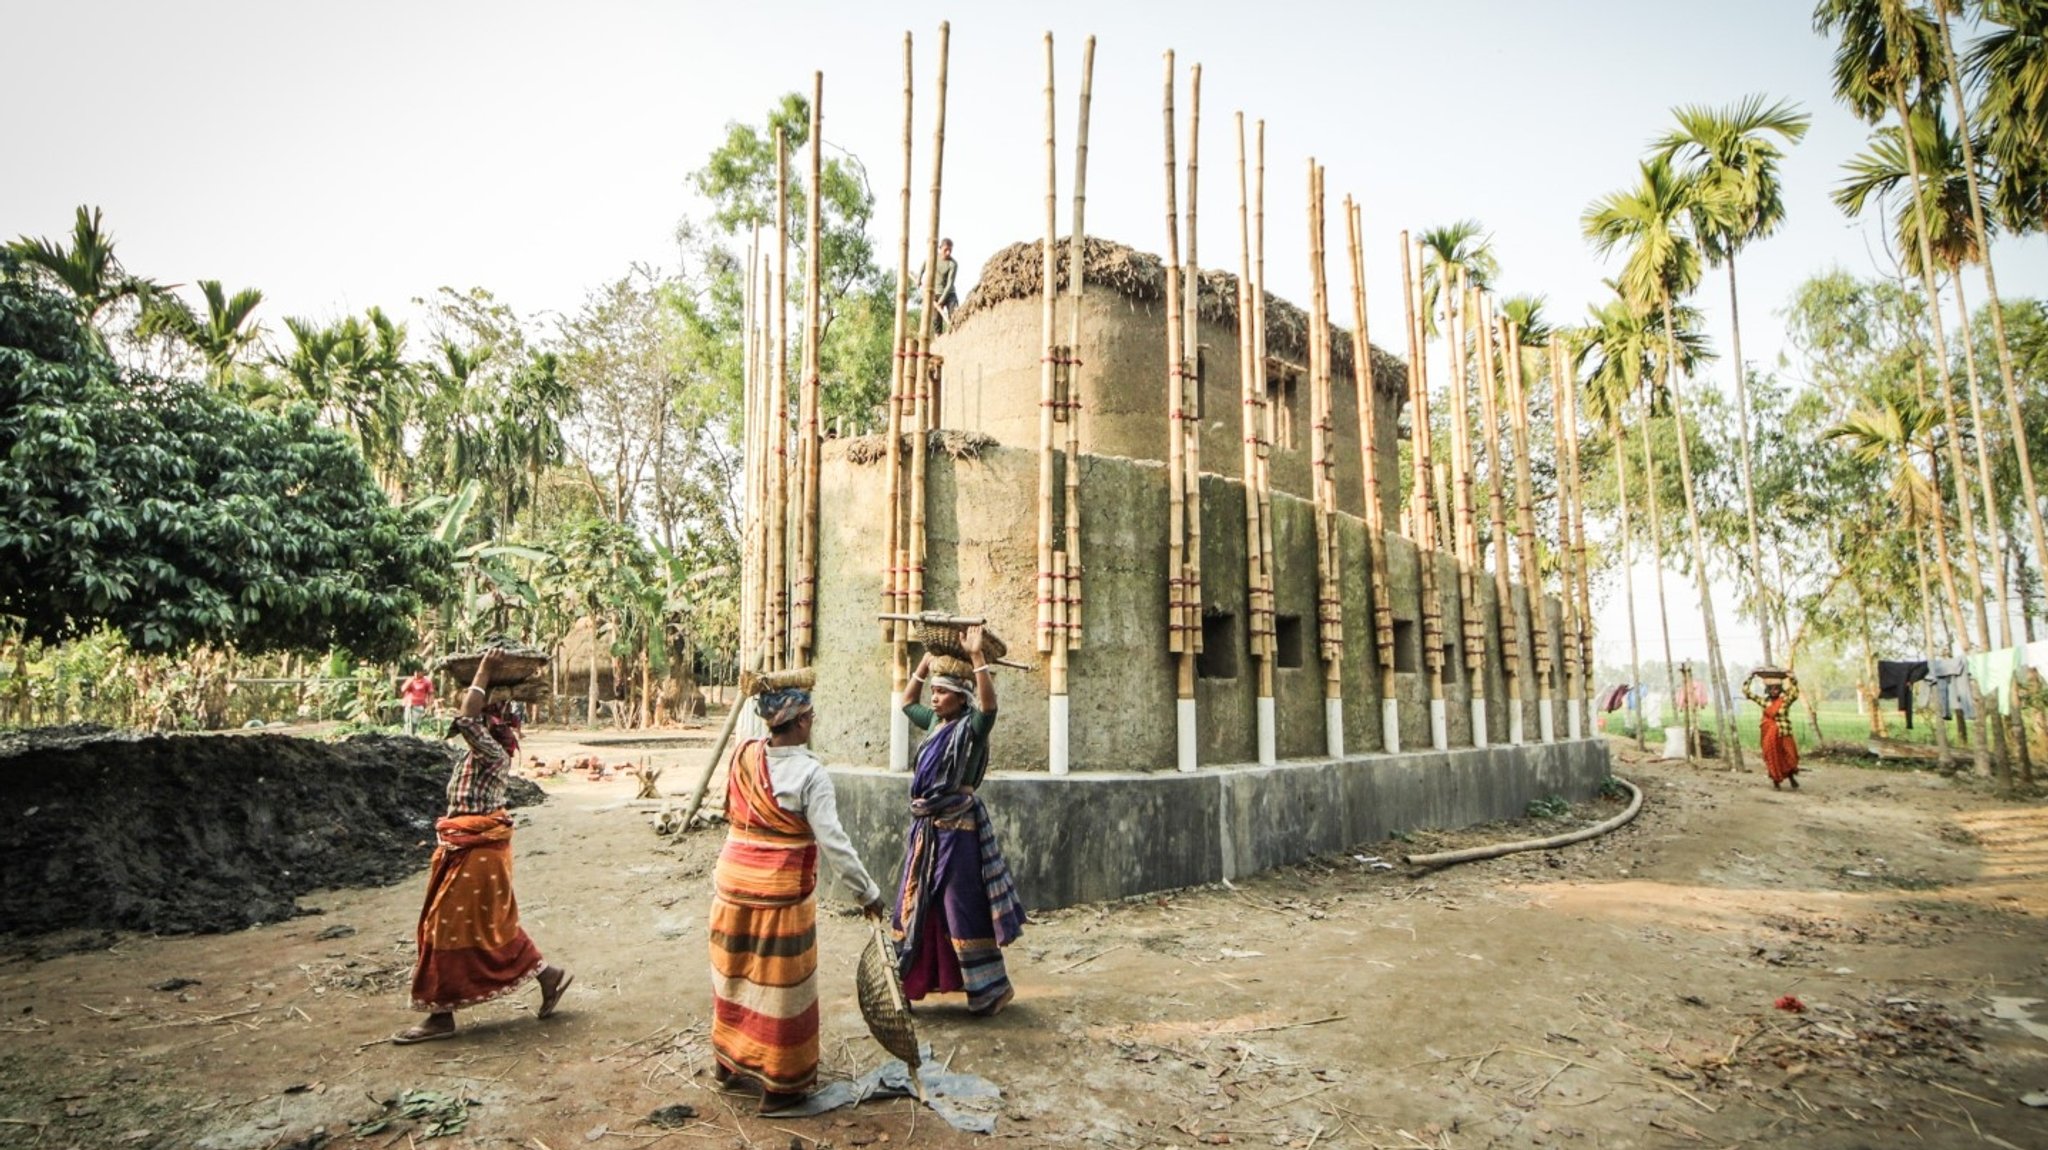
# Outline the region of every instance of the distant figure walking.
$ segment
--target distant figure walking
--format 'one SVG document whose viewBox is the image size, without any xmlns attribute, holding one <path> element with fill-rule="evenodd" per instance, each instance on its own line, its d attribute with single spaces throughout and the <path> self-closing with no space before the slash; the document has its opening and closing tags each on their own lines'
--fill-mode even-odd
<svg viewBox="0 0 2048 1150">
<path fill-rule="evenodd" d="M 828 857 L 844 891 L 870 919 L 880 922 L 885 908 L 879 887 L 870 877 L 839 821 L 833 784 L 823 763 L 809 748 L 814 713 L 809 692 L 798 687 L 768 690 L 755 699 L 756 714 L 768 725 L 770 739 L 745 741 L 730 760 L 727 785 L 727 836 L 716 866 L 708 932 L 714 1008 L 711 1037 L 715 1057 L 714 1076 L 722 1087 L 744 1078 L 761 1085 L 763 1114 L 793 1106 L 815 1085 L 820 1057 L 815 890 L 820 852 Z"/>
<path fill-rule="evenodd" d="M 974 665 L 948 668 L 927 652 L 909 682 L 901 703 L 912 724 L 930 732 L 918 752 L 911 786 L 910 827 L 893 930 L 906 996 L 914 1002 L 931 993 L 966 992 L 970 1011 L 987 1017 L 1001 1012 L 1015 996 L 1000 949 L 1019 937 L 1026 918 L 986 807 L 976 793 L 988 767 L 989 741 L 998 706 L 991 671 L 981 656 L 981 627 L 967 629 L 962 645 Z M 919 701 L 929 674 L 933 705 Z"/>
<path fill-rule="evenodd" d="M 1789 719 L 1789 707 L 1800 696 L 1796 677 L 1788 672 L 1766 670 L 1753 673 L 1744 683 L 1744 696 L 1762 708 L 1760 723 L 1760 750 L 1775 790 L 1788 781 L 1794 790 L 1798 790 L 1799 754 Z M 1760 679 L 1764 683 L 1761 691 L 1756 687 Z"/>
<path fill-rule="evenodd" d="M 420 722 L 429 714 L 433 705 L 435 693 L 433 683 L 422 668 L 416 671 L 401 687 L 400 693 L 404 708 L 404 729 L 407 736 L 416 736 Z"/>
<path fill-rule="evenodd" d="M 501 652 L 494 648 L 483 655 L 471 684 L 464 693 L 453 726 L 470 748 L 455 768 L 448 785 L 446 815 L 436 822 L 437 846 L 432 859 L 427 895 L 417 926 L 418 953 L 411 991 L 413 1009 L 428 1012 L 425 1021 L 394 1036 L 391 1042 L 402 1045 L 449 1038 L 456 1033 L 454 1011 L 509 994 L 533 978 L 543 990 L 537 1017 L 550 1018 L 574 976 L 548 963 L 520 925 L 511 879 L 513 821 L 505 808 L 507 777 L 518 745 L 519 719 L 501 702 L 486 703 Z"/>
</svg>

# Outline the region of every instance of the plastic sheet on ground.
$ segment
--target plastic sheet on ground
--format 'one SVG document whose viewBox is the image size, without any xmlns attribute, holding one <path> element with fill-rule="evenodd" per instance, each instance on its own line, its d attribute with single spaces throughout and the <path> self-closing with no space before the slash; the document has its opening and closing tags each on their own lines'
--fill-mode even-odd
<svg viewBox="0 0 2048 1150">
<path fill-rule="evenodd" d="M 993 1134 L 1001 1090 L 994 1083 L 975 1075 L 951 1072 L 934 1066 L 928 1043 L 920 1051 L 924 1063 L 919 1075 L 926 1105 L 950 1126 L 965 1133 Z M 836 1081 L 818 1089 L 797 1105 L 767 1113 L 763 1117 L 782 1118 L 812 1117 L 870 1100 L 915 1096 L 908 1068 L 903 1061 L 890 1059 L 852 1081 Z"/>
</svg>

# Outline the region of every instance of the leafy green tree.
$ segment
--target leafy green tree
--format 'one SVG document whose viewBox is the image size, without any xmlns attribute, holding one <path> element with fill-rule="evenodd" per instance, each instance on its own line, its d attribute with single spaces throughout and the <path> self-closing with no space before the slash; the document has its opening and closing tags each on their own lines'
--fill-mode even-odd
<svg viewBox="0 0 2048 1150">
<path fill-rule="evenodd" d="M 0 270 L 0 459 L 0 609 L 27 639 L 56 642 L 110 625 L 140 652 L 178 651 L 199 643 L 232 644 L 250 652 L 344 648 L 372 658 L 394 658 L 413 646 L 415 615 L 445 591 L 445 554 L 418 520 L 390 506 L 347 439 L 316 426 L 307 407 L 267 415 L 195 384 L 137 378 L 114 366 L 83 321 L 83 311 L 7 267 Z"/>
<path fill-rule="evenodd" d="M 275 361 L 283 376 L 277 393 L 255 396 L 256 400 L 300 399 L 313 405 L 330 425 L 346 429 L 353 437 L 363 457 L 386 490 L 396 490 L 405 460 L 404 432 L 415 405 L 416 389 L 412 368 L 405 358 L 406 329 L 375 306 L 359 319 L 353 316 L 325 325 L 295 316 L 284 321 L 295 342 L 290 352 Z"/>
<path fill-rule="evenodd" d="M 2036 0 L 1988 0 L 1979 10 L 1991 29 L 1972 46 L 1964 64 L 1969 79 L 1981 94 L 1976 123 L 1986 142 L 1986 157 L 1997 170 L 1995 199 L 2001 221 L 2014 232 L 2048 229 L 2048 5 Z"/>
<path fill-rule="evenodd" d="M 1742 482 L 1750 557 L 1752 599 L 1758 614 L 1766 664 L 1774 661 L 1752 476 L 1746 366 L 1742 354 L 1736 264 L 1740 249 L 1775 232 L 1784 220 L 1784 208 L 1778 164 L 1783 155 L 1778 142 L 1797 143 L 1806 133 L 1811 118 L 1783 101 L 1766 105 L 1764 96 L 1757 93 L 1723 109 L 1691 104 L 1673 110 L 1678 126 L 1656 145 L 1660 156 L 1681 165 L 1692 192 L 1693 229 L 1709 262 L 1725 265 L 1728 276 Z"/>
</svg>

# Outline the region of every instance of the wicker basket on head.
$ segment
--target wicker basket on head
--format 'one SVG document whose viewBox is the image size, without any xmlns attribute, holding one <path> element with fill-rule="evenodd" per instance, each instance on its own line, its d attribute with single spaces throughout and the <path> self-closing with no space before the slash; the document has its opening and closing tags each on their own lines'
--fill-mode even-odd
<svg viewBox="0 0 2048 1150">
<path fill-rule="evenodd" d="M 858 962 L 856 974 L 857 997 L 862 1015 L 871 1034 L 884 1049 L 904 1062 L 921 1097 L 922 1093 L 917 1073 L 921 1063 L 919 1044 L 908 1002 L 903 993 L 894 948 L 876 924 Z"/>
<path fill-rule="evenodd" d="M 547 654 L 536 649 L 507 644 L 492 644 L 475 651 L 444 656 L 438 666 L 458 681 L 466 684 L 474 678 L 485 652 L 494 648 L 501 651 L 493 681 L 492 688 L 512 688 L 538 680 L 544 681 L 544 672 L 550 660 Z"/>
<path fill-rule="evenodd" d="M 973 667 L 969 661 L 951 656 L 939 656 L 932 661 L 931 671 L 934 676 L 942 676 L 970 681 L 973 681 Z"/>
<path fill-rule="evenodd" d="M 967 626 L 925 617 L 912 624 L 912 638 L 932 654 L 965 660 L 967 653 L 962 644 Z M 984 662 L 991 662 L 1005 658 L 1008 653 L 1007 645 L 985 626 L 983 626 L 981 655 Z"/>
<path fill-rule="evenodd" d="M 772 690 L 795 689 L 810 690 L 816 683 L 815 668 L 804 667 L 770 672 L 741 671 L 739 686 L 741 696 L 750 697 Z"/>
</svg>

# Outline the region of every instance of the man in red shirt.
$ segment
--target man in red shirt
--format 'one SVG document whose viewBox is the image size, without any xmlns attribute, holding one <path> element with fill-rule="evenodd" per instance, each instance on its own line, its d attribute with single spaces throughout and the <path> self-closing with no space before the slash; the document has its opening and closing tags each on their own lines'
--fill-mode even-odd
<svg viewBox="0 0 2048 1150">
<path fill-rule="evenodd" d="M 401 697 L 404 704 L 404 725 L 407 736 L 415 735 L 420 721 L 432 707 L 435 694 L 433 684 L 424 670 L 417 670 L 401 687 Z"/>
</svg>

